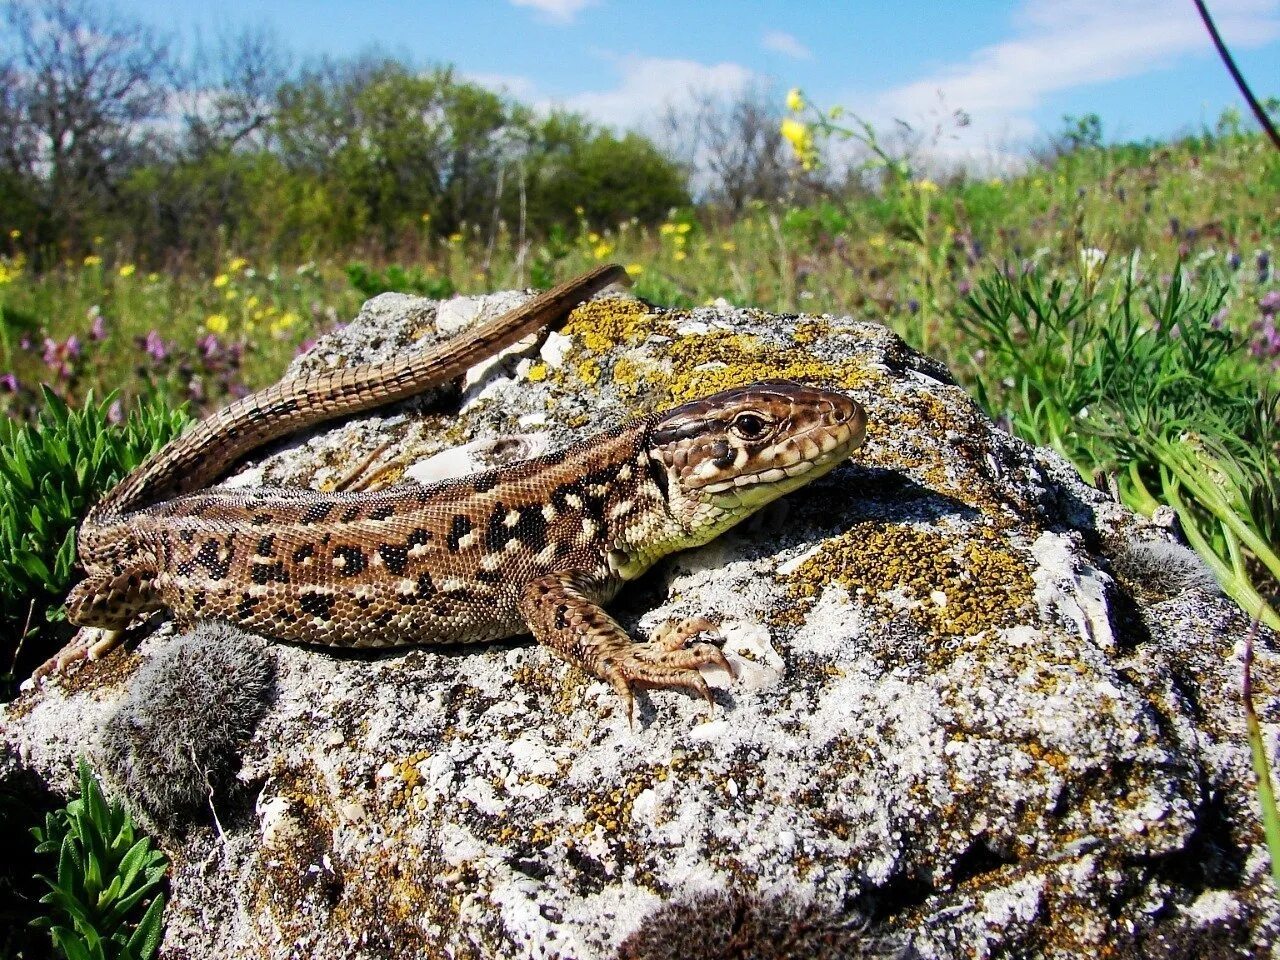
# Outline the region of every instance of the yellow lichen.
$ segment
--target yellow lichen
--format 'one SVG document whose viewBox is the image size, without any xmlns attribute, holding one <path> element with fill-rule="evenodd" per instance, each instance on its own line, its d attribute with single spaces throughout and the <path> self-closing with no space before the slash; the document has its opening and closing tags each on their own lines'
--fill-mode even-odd
<svg viewBox="0 0 1280 960">
<path fill-rule="evenodd" d="M 660 315 L 649 313 L 643 303 L 633 299 L 613 298 L 589 301 L 576 308 L 562 328 L 562 333 L 573 338 L 578 346 L 592 353 L 603 353 L 622 343 L 637 343 L 643 341 L 654 329 L 654 325 Z"/>
<path fill-rule="evenodd" d="M 541 382 L 547 378 L 548 368 L 545 363 L 540 361 L 531 365 L 527 373 L 527 379 L 532 382 Z"/>
<path fill-rule="evenodd" d="M 824 584 L 840 583 L 864 601 L 890 609 L 903 606 L 913 621 L 936 637 L 968 636 L 1017 622 L 1017 613 L 1032 601 L 1034 586 L 1027 564 L 1006 539 L 989 527 L 972 527 L 962 543 L 954 536 L 932 529 L 864 522 L 825 544 L 786 580 L 790 593 L 799 598 L 815 599 Z"/>
</svg>

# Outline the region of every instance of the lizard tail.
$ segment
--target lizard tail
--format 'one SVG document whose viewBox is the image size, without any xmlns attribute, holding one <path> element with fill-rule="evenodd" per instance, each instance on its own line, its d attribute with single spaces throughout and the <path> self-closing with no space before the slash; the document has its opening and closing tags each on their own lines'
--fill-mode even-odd
<svg viewBox="0 0 1280 960">
<path fill-rule="evenodd" d="M 458 376 L 477 361 L 564 317 L 574 306 L 613 283 L 630 283 L 623 267 L 606 264 L 539 295 L 519 307 L 425 351 L 379 364 L 368 364 L 282 382 L 248 396 L 210 415 L 150 458 L 112 489 L 90 513 L 82 528 L 82 536 L 96 526 L 106 526 L 111 518 L 145 506 L 159 498 L 177 495 L 207 486 L 240 458 L 270 442 L 307 427 L 405 398 Z"/>
</svg>

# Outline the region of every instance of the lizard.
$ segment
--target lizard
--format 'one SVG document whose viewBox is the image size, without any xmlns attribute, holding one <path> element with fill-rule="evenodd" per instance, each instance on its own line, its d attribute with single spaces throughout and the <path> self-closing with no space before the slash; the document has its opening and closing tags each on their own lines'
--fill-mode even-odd
<svg viewBox="0 0 1280 960">
<path fill-rule="evenodd" d="M 39 671 L 49 672 L 85 655 L 101 656 L 137 616 L 167 607 L 179 621 L 218 619 L 272 639 L 347 648 L 487 642 L 528 633 L 556 654 L 612 686 L 633 707 L 634 686 L 685 689 L 715 703 L 698 666 L 729 665 L 718 645 L 688 642 L 712 624 L 699 618 L 637 642 L 603 609 L 621 588 L 668 554 L 707 543 L 766 504 L 837 467 L 864 441 L 867 418 L 862 406 L 842 392 L 790 381 L 768 381 L 728 390 L 660 412 L 632 418 L 556 452 L 429 485 L 406 481 L 374 490 L 324 492 L 299 488 L 208 489 L 227 466 L 276 439 L 325 421 L 396 401 L 455 378 L 474 363 L 555 320 L 609 284 L 630 282 L 621 267 L 605 265 L 538 296 L 518 308 L 418 354 L 284 381 L 243 398 L 201 420 L 127 476 L 88 513 L 77 536 L 85 576 L 69 593 L 66 609 L 70 622 L 106 631 L 106 641 L 75 643 Z"/>
</svg>

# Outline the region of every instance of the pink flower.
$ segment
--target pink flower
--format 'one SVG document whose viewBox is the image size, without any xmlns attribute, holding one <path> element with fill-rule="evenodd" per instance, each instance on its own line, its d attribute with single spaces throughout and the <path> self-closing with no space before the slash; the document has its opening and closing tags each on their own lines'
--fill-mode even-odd
<svg viewBox="0 0 1280 960">
<path fill-rule="evenodd" d="M 1263 295 L 1259 301 L 1259 308 L 1264 316 L 1271 316 L 1280 311 L 1280 290 L 1273 290 Z"/>
<path fill-rule="evenodd" d="M 124 421 L 124 417 L 123 406 L 119 400 L 115 400 L 108 409 L 107 418 L 108 422 L 112 424 L 118 424 Z"/>
<path fill-rule="evenodd" d="M 0 376 L 0 389 L 16 394 L 19 390 L 19 386 L 15 373 L 9 372 Z"/>
<path fill-rule="evenodd" d="M 144 343 L 144 348 L 146 353 L 158 362 L 165 360 L 168 355 L 168 347 L 163 339 L 153 328 L 146 336 Z"/>
<path fill-rule="evenodd" d="M 105 339 L 107 335 L 105 324 L 105 320 L 101 313 L 95 308 L 91 311 L 92 323 L 89 335 L 92 340 L 97 341 L 101 341 Z"/>
</svg>

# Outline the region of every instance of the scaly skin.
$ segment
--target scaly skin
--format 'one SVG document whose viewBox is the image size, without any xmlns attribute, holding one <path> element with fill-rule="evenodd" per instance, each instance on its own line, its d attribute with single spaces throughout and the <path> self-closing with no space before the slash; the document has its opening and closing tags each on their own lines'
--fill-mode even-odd
<svg viewBox="0 0 1280 960">
<path fill-rule="evenodd" d="M 87 522 L 81 537 L 88 577 L 68 597 L 68 617 L 78 624 L 119 630 L 141 612 L 169 607 L 179 619 L 221 619 L 270 638 L 353 648 L 481 642 L 527 633 L 630 698 L 634 683 L 691 689 L 711 699 L 697 665 L 726 662 L 717 646 L 684 643 L 707 624 L 699 622 L 647 643 L 634 643 L 600 606 L 664 555 L 707 542 L 767 503 L 836 467 L 861 443 L 866 426 L 864 410 L 842 393 L 790 382 L 769 382 L 738 388 L 606 430 L 556 453 L 431 486 L 408 482 L 373 492 L 339 493 L 276 489 L 196 492 L 135 509 L 119 509 L 174 481 L 163 450 L 148 479 L 126 478 L 124 495 L 112 494 Z M 312 386 L 306 394 L 330 416 L 342 413 L 341 403 Z M 258 445 L 281 430 L 255 421 Z"/>
</svg>

